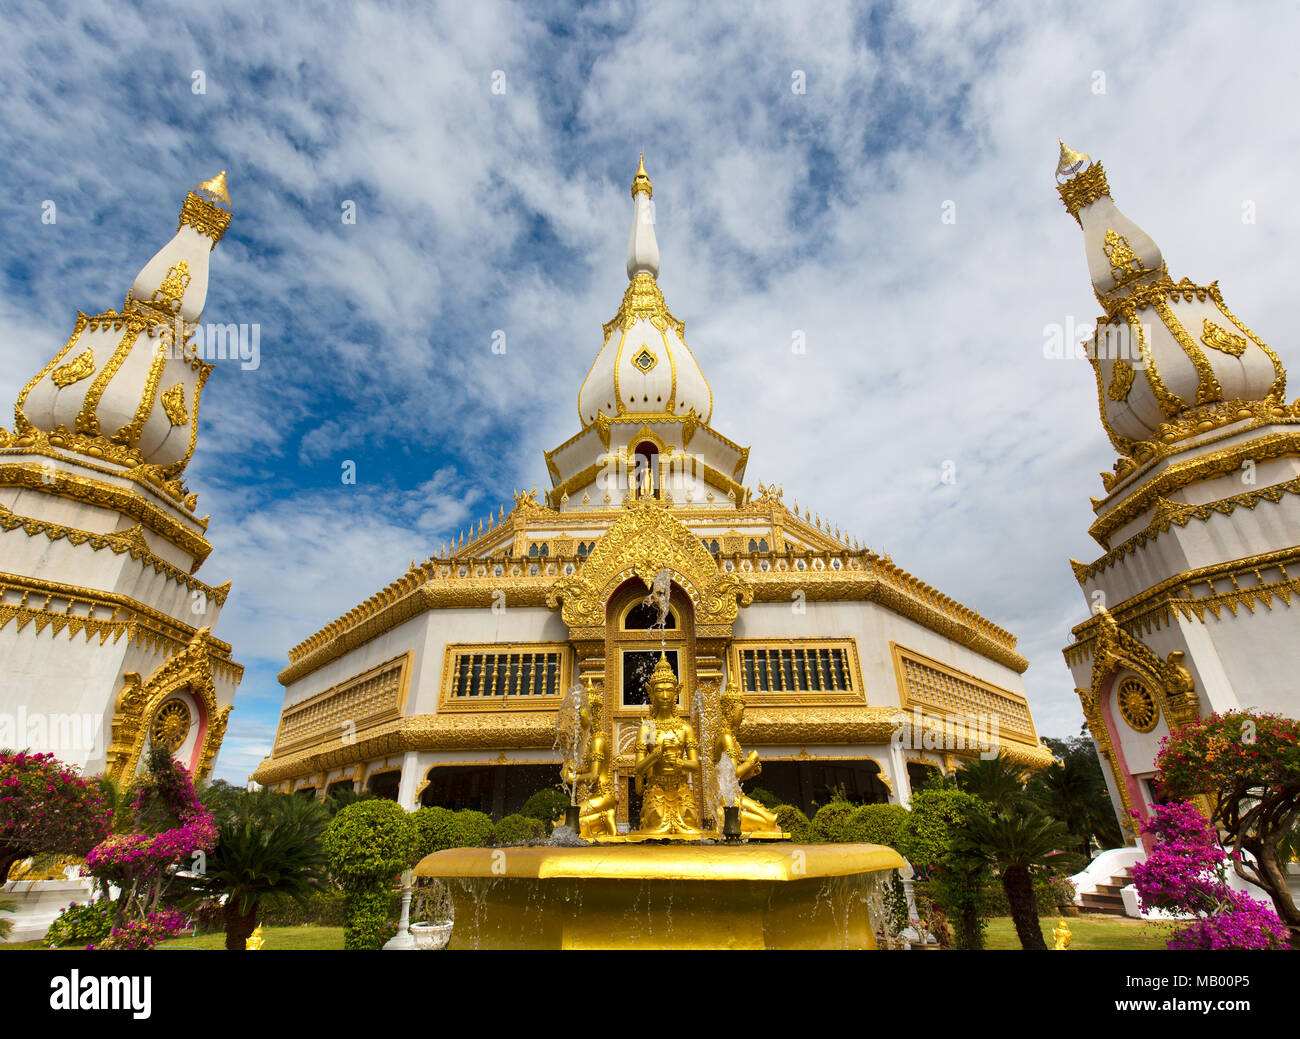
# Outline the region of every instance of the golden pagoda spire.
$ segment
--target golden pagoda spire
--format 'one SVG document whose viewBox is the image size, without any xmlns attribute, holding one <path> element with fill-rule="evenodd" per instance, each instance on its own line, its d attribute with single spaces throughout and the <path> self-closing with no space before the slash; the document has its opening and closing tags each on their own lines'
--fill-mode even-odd
<svg viewBox="0 0 1300 1039">
<path fill-rule="evenodd" d="M 635 197 L 638 193 L 643 193 L 652 198 L 653 194 L 653 186 L 644 166 L 644 157 L 642 152 L 639 159 L 639 165 L 631 185 L 631 194 Z"/>
<path fill-rule="evenodd" d="M 226 171 L 222 170 L 218 175 L 197 185 L 195 190 L 205 194 L 210 202 L 224 202 L 226 209 L 230 209 L 232 204 L 228 191 L 226 176 Z"/>
<path fill-rule="evenodd" d="M 1062 138 L 1057 138 L 1060 145 L 1060 153 L 1056 174 L 1058 181 L 1064 178 L 1072 177 L 1092 161 L 1089 155 L 1074 150 L 1065 145 Z"/>
</svg>

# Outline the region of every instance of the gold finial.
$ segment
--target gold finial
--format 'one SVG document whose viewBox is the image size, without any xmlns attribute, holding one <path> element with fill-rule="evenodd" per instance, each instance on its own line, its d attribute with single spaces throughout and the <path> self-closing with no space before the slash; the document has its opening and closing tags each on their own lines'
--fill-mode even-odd
<svg viewBox="0 0 1300 1039">
<path fill-rule="evenodd" d="M 1060 146 L 1060 155 L 1056 175 L 1058 179 L 1072 177 L 1092 161 L 1089 155 L 1074 150 L 1065 145 L 1062 139 L 1058 138 Z"/>
<path fill-rule="evenodd" d="M 643 154 L 640 157 L 638 169 L 631 185 L 631 193 L 633 197 L 640 193 L 644 192 L 649 197 L 653 198 L 653 188 L 652 183 L 644 167 L 644 159 Z"/>
<path fill-rule="evenodd" d="M 205 195 L 210 202 L 224 202 L 227 209 L 231 208 L 231 200 L 228 192 L 226 176 L 226 171 L 223 170 L 216 176 L 197 185 L 195 190 Z"/>
</svg>

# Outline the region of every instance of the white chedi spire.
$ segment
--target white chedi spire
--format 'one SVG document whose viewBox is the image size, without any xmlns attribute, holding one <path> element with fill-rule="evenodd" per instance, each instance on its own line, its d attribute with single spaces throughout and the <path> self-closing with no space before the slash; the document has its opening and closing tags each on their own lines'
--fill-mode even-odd
<svg viewBox="0 0 1300 1039">
<path fill-rule="evenodd" d="M 627 256 L 627 273 L 630 281 L 639 273 L 647 273 L 656 279 L 659 269 L 659 252 L 654 230 L 653 186 L 646 172 L 642 154 L 637 172 L 631 185 L 631 190 L 634 201 L 634 220 L 628 243 Z"/>
</svg>

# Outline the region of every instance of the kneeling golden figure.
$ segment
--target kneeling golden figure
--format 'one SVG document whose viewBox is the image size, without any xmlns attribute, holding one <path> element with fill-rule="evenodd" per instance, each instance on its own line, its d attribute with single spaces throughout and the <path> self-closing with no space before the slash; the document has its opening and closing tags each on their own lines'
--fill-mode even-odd
<svg viewBox="0 0 1300 1039">
<path fill-rule="evenodd" d="M 720 764 L 724 756 L 728 757 L 733 765 L 737 782 L 743 782 L 760 774 L 761 766 L 757 751 L 752 750 L 746 756 L 737 738 L 744 716 L 744 698 L 741 692 L 729 684 L 720 698 L 721 727 L 711 750 L 711 757 L 715 767 Z M 741 833 L 746 836 L 789 837 L 780 830 L 776 815 L 761 804 L 740 792 L 732 805 L 740 807 L 740 821 Z M 724 807 L 728 807 L 725 796 L 720 791 L 716 816 L 722 820 Z"/>
<path fill-rule="evenodd" d="M 580 837 L 589 840 L 617 833 L 615 784 L 612 772 L 612 758 L 608 740 L 600 723 L 603 709 L 603 694 L 594 688 L 589 676 L 585 696 L 579 714 L 582 735 L 586 738 L 585 749 L 581 763 L 572 768 L 566 768 L 563 779 L 572 786 L 586 785 L 588 797 L 580 803 Z"/>
<path fill-rule="evenodd" d="M 662 653 L 646 686 L 650 704 L 649 716 L 640 726 L 634 770 L 644 783 L 639 831 L 641 835 L 694 838 L 702 836 L 695 793 L 690 784 L 690 776 L 699 770 L 699 747 L 693 727 L 677 714 L 676 706 L 679 693 L 679 685 L 665 656 Z"/>
</svg>

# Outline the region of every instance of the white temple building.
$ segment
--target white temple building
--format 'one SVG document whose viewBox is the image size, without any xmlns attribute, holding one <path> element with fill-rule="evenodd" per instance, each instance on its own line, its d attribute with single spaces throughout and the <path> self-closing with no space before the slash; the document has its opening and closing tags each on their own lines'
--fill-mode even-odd
<svg viewBox="0 0 1300 1039">
<path fill-rule="evenodd" d="M 0 427 L 0 746 L 52 753 L 62 761 L 121 780 L 136 773 L 148 740 L 163 743 L 199 777 L 211 772 L 243 668 L 230 659 L 230 646 L 211 635 L 231 585 L 210 586 L 195 576 L 212 547 L 206 537 L 209 517 L 196 515 L 197 498 L 181 482 L 196 445 L 200 395 L 212 368 L 203 358 L 195 334 L 207 295 L 210 255 L 231 220 L 225 173 L 198 186 L 184 201 L 176 234 L 137 274 L 120 309 L 78 315 L 70 338 L 18 393 L 12 433 Z"/>
<path fill-rule="evenodd" d="M 978 753 L 1003 751 L 1030 769 L 1052 761 L 1035 733 L 1022 676 L 1027 666 L 1011 633 L 913 577 L 771 486 L 744 484 L 750 453 L 715 424 L 722 408 L 658 284 L 660 258 L 650 204 L 653 188 L 642 164 L 631 185 L 634 213 L 625 266 L 629 284 L 577 394 L 579 430 L 545 455 L 552 486 L 542 498 L 527 491 L 461 537 L 292 649 L 280 679 L 286 690 L 275 746 L 252 778 L 277 789 L 323 795 L 342 786 L 368 789 L 411 808 L 429 803 L 506 815 L 537 789 L 558 785 L 555 721 L 561 697 L 578 679 L 592 678 L 604 695 L 601 725 L 614 748 L 620 825 L 639 817 L 632 771 L 635 736 L 647 709 L 643 682 L 662 649 L 684 686 L 682 711 L 697 711 L 700 691 L 728 682 L 743 692 L 748 708 L 740 740 L 763 756 L 763 774 L 753 783 L 806 810 L 838 788 L 861 800 L 907 802 L 912 783 Z M 650 583 L 665 570 L 671 581 L 670 625 L 661 640 L 643 603 Z"/>
</svg>

